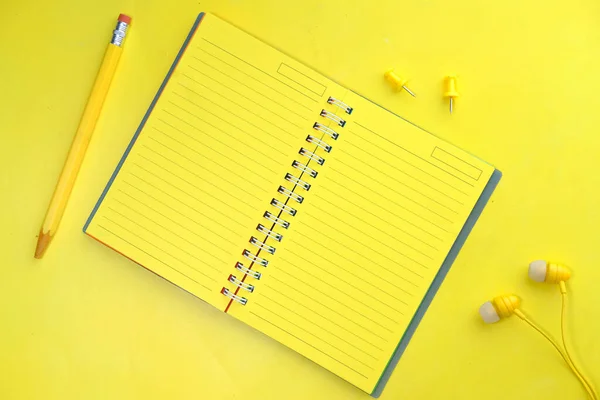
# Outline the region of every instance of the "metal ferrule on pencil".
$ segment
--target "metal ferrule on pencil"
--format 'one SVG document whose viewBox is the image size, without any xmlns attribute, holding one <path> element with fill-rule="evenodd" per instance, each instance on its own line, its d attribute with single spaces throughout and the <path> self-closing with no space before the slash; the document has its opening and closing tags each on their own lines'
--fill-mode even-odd
<svg viewBox="0 0 600 400">
<path fill-rule="evenodd" d="M 120 47 L 121 47 L 123 42 L 125 38 L 128 27 L 128 24 L 124 22 L 118 20 L 116 28 L 113 32 L 111 43 Z"/>
</svg>

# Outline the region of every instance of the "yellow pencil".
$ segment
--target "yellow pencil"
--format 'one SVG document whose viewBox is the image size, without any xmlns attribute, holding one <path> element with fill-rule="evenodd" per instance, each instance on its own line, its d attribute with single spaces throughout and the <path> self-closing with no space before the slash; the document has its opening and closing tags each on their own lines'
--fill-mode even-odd
<svg viewBox="0 0 600 400">
<path fill-rule="evenodd" d="M 68 156 L 64 166 L 40 231 L 35 252 L 35 258 L 41 258 L 56 232 L 64 212 L 94 129 L 113 77 L 121 54 L 126 32 L 131 22 L 131 17 L 120 13 L 117 25 L 107 49 L 102 63 L 82 117 Z"/>
</svg>

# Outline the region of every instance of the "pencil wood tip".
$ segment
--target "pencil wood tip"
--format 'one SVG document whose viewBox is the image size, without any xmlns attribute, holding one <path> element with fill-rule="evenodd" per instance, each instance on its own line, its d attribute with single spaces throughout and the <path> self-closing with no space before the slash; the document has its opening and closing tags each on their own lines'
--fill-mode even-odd
<svg viewBox="0 0 600 400">
<path fill-rule="evenodd" d="M 52 236 L 48 233 L 46 233 L 40 232 L 34 256 L 37 259 L 41 259 L 50 243 Z"/>
</svg>

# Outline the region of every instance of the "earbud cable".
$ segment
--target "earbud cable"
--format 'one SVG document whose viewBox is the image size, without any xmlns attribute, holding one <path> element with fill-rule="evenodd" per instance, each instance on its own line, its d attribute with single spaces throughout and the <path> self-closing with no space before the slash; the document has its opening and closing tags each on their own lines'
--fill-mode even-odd
<svg viewBox="0 0 600 400">
<path fill-rule="evenodd" d="M 573 365 L 569 358 L 562 351 L 557 343 L 540 328 L 534 323 L 523 313 L 518 309 L 514 311 L 514 313 L 548 341 L 560 355 L 576 377 L 577 377 L 589 396 L 593 400 L 598 400 L 596 397 L 594 392 L 590 390 L 586 381 L 577 370 Z"/>
<path fill-rule="evenodd" d="M 561 310 L 561 334 L 564 351 L 566 356 L 570 362 L 574 370 L 579 374 L 590 390 L 593 394 L 593 399 L 597 400 L 598 396 L 595 390 L 585 376 L 580 371 L 575 364 L 568 350 L 566 343 L 565 327 L 566 301 L 567 294 L 566 291 L 566 287 L 562 281 L 560 286 L 561 292 L 562 305 Z"/>
</svg>

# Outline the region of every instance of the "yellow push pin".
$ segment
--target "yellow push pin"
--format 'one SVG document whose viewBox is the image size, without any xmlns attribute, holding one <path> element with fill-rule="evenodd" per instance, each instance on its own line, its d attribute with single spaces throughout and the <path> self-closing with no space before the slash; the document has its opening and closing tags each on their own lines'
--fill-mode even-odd
<svg viewBox="0 0 600 400">
<path fill-rule="evenodd" d="M 416 97 L 416 96 L 406 85 L 406 84 L 408 80 L 404 79 L 395 73 L 393 69 L 388 69 L 384 74 L 384 78 L 389 82 L 398 90 L 403 89 L 408 92 L 408 93 L 414 97 Z"/>
<path fill-rule="evenodd" d="M 453 111 L 453 105 L 454 99 L 460 96 L 457 90 L 457 78 L 454 74 L 446 77 L 446 90 L 444 93 L 444 97 L 449 99 L 449 105 L 450 115 Z"/>
</svg>

